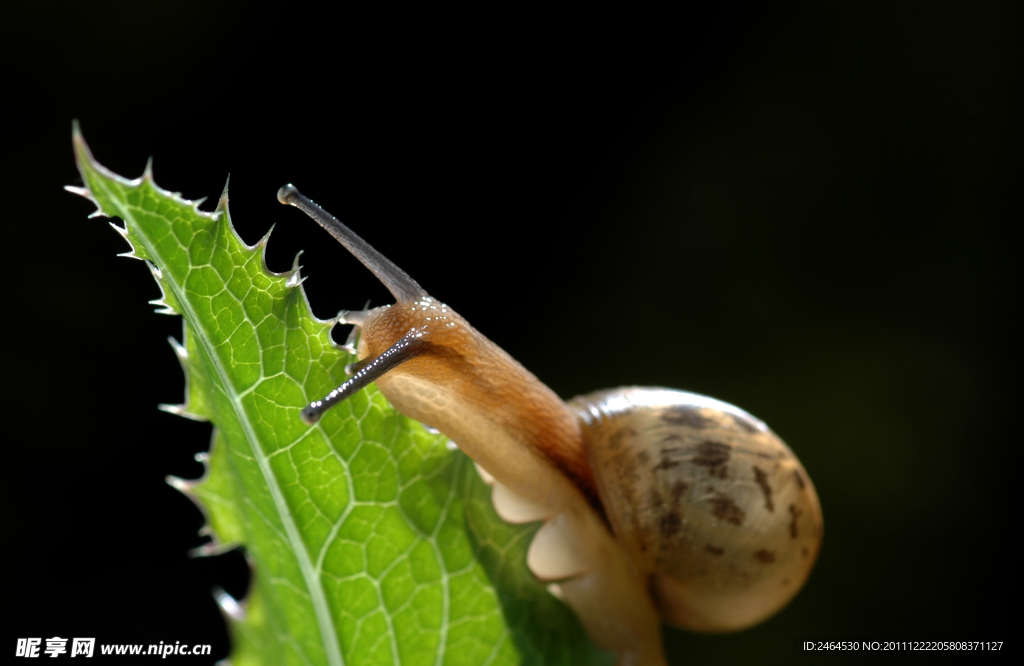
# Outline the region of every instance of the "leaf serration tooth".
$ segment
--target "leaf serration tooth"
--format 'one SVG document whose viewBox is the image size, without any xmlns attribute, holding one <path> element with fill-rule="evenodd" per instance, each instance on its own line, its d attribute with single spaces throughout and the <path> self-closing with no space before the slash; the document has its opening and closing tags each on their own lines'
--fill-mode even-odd
<svg viewBox="0 0 1024 666">
<path fill-rule="evenodd" d="M 176 339 L 172 336 L 168 336 L 168 341 L 171 346 L 176 356 L 180 362 L 185 363 L 190 358 L 187 349 Z"/>
<path fill-rule="evenodd" d="M 85 198 L 96 206 L 96 210 L 88 215 L 87 219 L 101 216 L 105 216 L 97 199 L 92 194 L 85 182 L 82 187 L 74 186 L 70 185 L 64 186 L 65 190 L 71 193 Z M 73 125 L 73 140 L 77 140 L 81 138 L 78 131 L 77 120 Z M 85 150 L 88 151 L 88 147 L 84 145 L 84 139 L 81 143 L 85 146 Z M 77 152 L 76 154 L 76 162 L 77 160 Z M 91 158 L 91 153 L 88 154 Z"/>
<path fill-rule="evenodd" d="M 195 421 L 204 422 L 209 420 L 190 411 L 191 407 L 189 401 L 191 379 L 188 365 L 189 355 L 186 347 L 172 336 L 168 336 L 168 340 L 181 366 L 184 378 L 184 389 L 185 399 L 183 403 L 175 405 L 163 404 L 158 405 L 158 410 Z M 196 460 L 203 463 L 205 468 L 208 455 L 204 453 L 196 453 Z M 183 323 L 183 341 L 187 335 L 187 329 Z M 206 455 L 207 458 L 200 460 L 199 455 Z"/>
<path fill-rule="evenodd" d="M 172 315 L 179 314 L 171 305 L 166 302 L 166 292 L 163 285 L 163 277 L 161 269 L 156 264 L 149 260 L 145 260 L 161 292 L 160 298 L 151 300 L 148 303 L 157 307 L 154 313 L 161 314 L 170 314 Z"/>
<path fill-rule="evenodd" d="M 164 478 L 166 483 L 173 488 L 185 494 L 189 494 L 198 481 L 196 480 L 188 480 L 172 475 L 168 475 Z"/>
<path fill-rule="evenodd" d="M 277 273 L 271 270 L 267 264 L 266 257 L 267 247 L 272 233 L 276 226 L 275 222 L 268 230 L 260 240 L 248 249 L 252 250 L 259 249 L 261 265 L 264 271 L 271 276 L 276 277 L 285 277 L 290 275 L 290 270 L 283 273 Z"/>
<path fill-rule="evenodd" d="M 238 622 L 245 622 L 247 615 L 246 610 L 243 604 L 236 600 L 220 587 L 215 587 L 213 591 L 214 597 L 218 605 L 224 614 L 229 618 Z"/>
<path fill-rule="evenodd" d="M 194 492 L 194 488 L 202 484 L 208 476 L 209 471 L 208 466 L 199 479 L 189 480 L 171 475 L 165 476 L 165 482 L 173 488 L 179 491 L 198 507 L 204 518 L 204 523 L 197 533 L 201 537 L 205 537 L 210 540 L 188 551 L 188 557 L 205 557 L 223 553 L 234 548 L 236 544 L 223 544 L 218 538 L 210 523 L 210 517 L 206 508 L 201 500 Z"/>
<path fill-rule="evenodd" d="M 195 459 L 203 465 L 203 474 L 195 479 L 184 479 L 170 475 L 164 478 L 167 483 L 187 497 L 198 508 L 204 519 L 203 525 L 199 530 L 197 534 L 202 537 L 209 537 L 209 541 L 189 551 L 188 556 L 193 557 L 203 557 L 221 554 L 229 551 L 239 546 L 237 542 L 222 542 L 212 525 L 210 512 L 204 503 L 193 489 L 203 485 L 209 478 L 211 473 L 210 462 L 210 452 L 208 451 L 195 454 Z M 210 442 L 210 451 L 215 446 L 218 434 L 214 427 Z M 253 566 L 251 559 L 247 558 L 247 562 L 252 570 Z M 188 418 L 197 418 L 188 414 L 180 414 Z"/>
<path fill-rule="evenodd" d="M 129 232 L 126 222 L 124 227 L 119 226 L 112 220 L 107 224 L 112 228 L 129 244 L 130 250 L 126 252 L 120 253 L 116 256 L 137 259 L 142 259 L 137 254 L 135 246 L 129 236 Z M 88 217 L 91 217 L 106 216 L 102 212 L 98 211 Z"/>
<path fill-rule="evenodd" d="M 161 411 L 178 416 L 188 418 L 186 411 L 186 406 L 181 404 L 173 405 L 160 403 L 157 408 Z"/>
<path fill-rule="evenodd" d="M 300 274 L 302 266 L 299 264 L 299 260 L 304 250 L 299 250 L 294 257 L 291 270 L 285 274 L 287 278 L 285 283 L 287 287 L 292 288 L 299 286 L 304 282 L 306 278 Z"/>
<path fill-rule="evenodd" d="M 114 221 L 110 221 L 108 224 L 120 235 L 127 240 L 128 238 L 129 232 L 126 226 L 124 227 L 117 225 Z"/>
<path fill-rule="evenodd" d="M 230 172 L 226 179 L 226 181 L 221 194 L 218 199 L 217 205 L 214 212 L 216 213 L 227 212 L 229 201 L 229 193 L 228 193 L 230 181 Z"/>
<path fill-rule="evenodd" d="M 211 540 L 203 544 L 188 551 L 187 555 L 194 558 L 203 557 L 209 557 L 223 554 L 239 547 L 238 544 L 225 544 L 220 542 L 216 537 L 214 530 L 208 526 L 204 526 L 198 533 L 201 537 L 209 537 Z"/>
</svg>

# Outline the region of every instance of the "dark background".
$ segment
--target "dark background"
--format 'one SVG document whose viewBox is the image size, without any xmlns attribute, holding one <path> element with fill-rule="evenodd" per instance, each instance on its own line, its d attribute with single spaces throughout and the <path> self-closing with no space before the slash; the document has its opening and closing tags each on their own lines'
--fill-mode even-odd
<svg viewBox="0 0 1024 666">
<path fill-rule="evenodd" d="M 1019 419 L 1011 392 L 1011 313 L 1021 307 L 1009 224 L 1020 217 L 1019 13 L 1012 3 L 730 3 L 681 15 L 408 13 L 308 15 L 292 5 L 261 13 L 230 2 L 118 2 L 12 8 L 4 22 L 4 250 L 4 407 L 7 514 L 5 561 L 11 581 L 3 651 L 19 636 L 96 636 L 100 643 L 213 643 L 216 658 L 228 654 L 227 635 L 209 590 L 218 585 L 241 597 L 246 584 L 242 555 L 189 559 L 203 518 L 163 477 L 201 474 L 193 455 L 207 446 L 210 427 L 158 412 L 155 405 L 181 401 L 183 378 L 165 337 L 180 334 L 180 319 L 150 313 L 158 291 L 143 264 L 114 257 L 128 247 L 85 202 L 60 190 L 79 181 L 69 144 L 71 119 L 78 118 L 98 160 L 122 176 L 137 177 L 152 154 L 157 183 L 188 197 L 218 196 L 230 171 L 234 225 L 250 244 L 277 223 L 267 256 L 271 269 L 286 270 L 299 249 L 315 314 L 390 300 L 369 274 L 302 215 L 275 202 L 276 189 L 289 180 L 339 217 L 564 396 L 622 384 L 663 385 L 703 392 L 737 404 L 767 421 L 800 456 L 821 494 L 826 524 L 824 550 L 804 591 L 776 618 L 742 634 L 714 637 L 666 632 L 676 662 L 791 662 L 794 636 L 1008 641 L 1018 570 L 1010 496 L 1018 474 Z"/>
</svg>

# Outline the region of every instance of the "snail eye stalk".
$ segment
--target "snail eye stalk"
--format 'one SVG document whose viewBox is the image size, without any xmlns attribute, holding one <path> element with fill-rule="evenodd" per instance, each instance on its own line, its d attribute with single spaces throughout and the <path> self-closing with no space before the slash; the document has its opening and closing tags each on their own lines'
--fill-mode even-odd
<svg viewBox="0 0 1024 666">
<path fill-rule="evenodd" d="M 278 189 L 278 199 L 282 204 L 291 205 L 301 210 L 325 229 L 333 236 L 378 278 L 400 303 L 415 302 L 428 294 L 407 274 L 375 249 L 345 225 L 299 192 L 294 185 L 288 184 Z"/>
<path fill-rule="evenodd" d="M 319 421 L 324 412 L 368 385 L 389 371 L 423 352 L 428 343 L 423 340 L 423 333 L 417 329 L 413 329 L 374 359 L 358 362 L 354 375 L 322 399 L 313 402 L 301 411 L 300 416 L 307 425 L 312 425 Z"/>
</svg>

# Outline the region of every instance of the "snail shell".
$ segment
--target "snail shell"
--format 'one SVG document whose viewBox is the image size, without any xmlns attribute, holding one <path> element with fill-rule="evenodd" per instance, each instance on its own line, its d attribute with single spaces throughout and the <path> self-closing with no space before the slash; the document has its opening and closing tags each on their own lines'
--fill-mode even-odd
<svg viewBox="0 0 1024 666">
<path fill-rule="evenodd" d="M 806 581 L 820 548 L 823 522 L 818 497 L 804 469 L 792 452 L 764 423 L 735 406 L 697 394 L 658 388 L 621 388 L 578 397 L 567 403 L 582 423 L 585 444 L 606 516 L 617 539 L 649 580 L 649 588 L 664 622 L 681 628 L 715 632 L 741 629 L 762 621 L 786 605 Z"/>
</svg>

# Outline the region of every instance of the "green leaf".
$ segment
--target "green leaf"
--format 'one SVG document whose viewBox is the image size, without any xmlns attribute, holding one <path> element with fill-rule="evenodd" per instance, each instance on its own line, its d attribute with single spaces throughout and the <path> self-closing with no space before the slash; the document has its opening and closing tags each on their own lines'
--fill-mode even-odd
<svg viewBox="0 0 1024 666">
<path fill-rule="evenodd" d="M 341 383 L 352 357 L 332 342 L 329 333 L 335 322 L 316 319 L 309 308 L 297 265 L 279 275 L 266 268 L 264 254 L 269 235 L 250 248 L 239 239 L 229 218 L 226 189 L 214 213 L 155 186 L 149 166 L 141 178 L 129 181 L 108 171 L 94 160 L 76 126 L 72 137 L 84 188 L 68 188 L 97 204 L 96 215 L 121 218 L 126 227 L 113 226 L 131 243 L 130 256 L 146 260 L 164 295 L 155 305 L 184 319 L 184 342 L 171 342 L 188 377 L 185 403 L 165 410 L 214 423 L 215 431 L 202 480 L 168 480 L 198 502 L 209 520 L 204 530 L 212 538 L 199 555 L 244 545 L 254 569 L 254 582 L 247 599 L 238 604 L 221 592 L 220 601 L 231 621 L 235 664 L 426 664 L 565 664 L 610 663 L 611 656 L 592 647 L 571 611 L 536 582 L 525 567 L 525 552 L 536 527 L 502 524 L 491 507 L 488 490 L 465 455 L 447 448 L 445 438 L 398 414 L 372 386 L 331 411 L 312 429 L 300 422 L 299 409 Z"/>
</svg>

